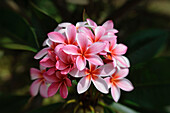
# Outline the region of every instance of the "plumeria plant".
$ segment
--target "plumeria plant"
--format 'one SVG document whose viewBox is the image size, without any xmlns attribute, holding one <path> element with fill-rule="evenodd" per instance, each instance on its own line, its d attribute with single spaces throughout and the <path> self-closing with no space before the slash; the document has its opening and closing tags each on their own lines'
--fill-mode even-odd
<svg viewBox="0 0 170 113">
<path fill-rule="evenodd" d="M 30 70 L 31 79 L 34 80 L 30 88 L 30 92 L 32 96 L 36 96 L 40 91 L 40 95 L 45 98 L 50 97 L 56 94 L 59 89 L 61 97 L 65 99 L 69 95 L 68 91 L 68 87 L 75 87 L 75 85 L 72 85 L 74 79 L 77 81 L 77 94 L 84 94 L 88 91 L 92 84 L 94 89 L 102 94 L 107 94 L 110 92 L 114 101 L 118 102 L 120 95 L 120 89 L 125 91 L 129 91 L 133 90 L 133 85 L 129 80 L 125 78 L 128 74 L 130 65 L 129 61 L 127 57 L 123 56 L 127 50 L 127 46 L 123 44 L 117 44 L 117 38 L 116 34 L 119 31 L 115 29 L 112 20 L 106 21 L 103 25 L 99 26 L 93 21 L 87 18 L 85 22 L 79 22 L 75 25 L 68 23 L 63 23 L 59 24 L 57 28 L 53 32 L 48 33 L 48 37 L 43 44 L 44 48 L 37 53 L 34 58 L 38 60 L 40 59 L 40 69 L 32 68 Z"/>
</svg>

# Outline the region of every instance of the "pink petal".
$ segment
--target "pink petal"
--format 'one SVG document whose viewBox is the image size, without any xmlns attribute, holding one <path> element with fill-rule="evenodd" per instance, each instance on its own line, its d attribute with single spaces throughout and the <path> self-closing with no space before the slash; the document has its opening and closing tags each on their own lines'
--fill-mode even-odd
<svg viewBox="0 0 170 113">
<path fill-rule="evenodd" d="M 116 84 L 118 87 L 125 91 L 130 91 L 134 89 L 134 88 L 132 84 L 129 80 L 124 78 L 124 79 L 118 81 Z"/>
<path fill-rule="evenodd" d="M 71 69 L 69 65 L 69 67 L 65 68 L 67 69 L 61 70 L 61 74 L 68 74 L 69 73 Z"/>
<path fill-rule="evenodd" d="M 68 44 L 72 44 L 75 40 L 76 36 L 76 27 L 74 25 L 70 25 L 66 27 L 66 35 L 68 42 Z"/>
<path fill-rule="evenodd" d="M 86 55 L 85 58 L 91 63 L 95 65 L 103 65 L 104 64 L 101 58 L 97 55 Z"/>
<path fill-rule="evenodd" d="M 91 71 L 93 71 L 94 74 L 94 71 L 97 67 L 97 65 L 95 65 L 89 62 L 89 67 Z"/>
<path fill-rule="evenodd" d="M 60 93 L 61 97 L 65 99 L 66 97 L 67 99 L 68 92 L 67 87 L 65 83 L 63 83 L 60 88 Z"/>
<path fill-rule="evenodd" d="M 104 50 L 106 46 L 106 43 L 100 42 L 96 42 L 92 44 L 88 47 L 88 48 L 85 54 L 96 54 Z"/>
<path fill-rule="evenodd" d="M 108 86 L 108 90 L 111 86 L 112 84 L 110 81 L 110 77 L 108 77 L 104 78 L 104 79 Z"/>
<path fill-rule="evenodd" d="M 48 76 L 49 75 L 50 75 L 54 74 L 57 69 L 55 67 L 53 67 L 51 68 L 47 71 Z"/>
<path fill-rule="evenodd" d="M 55 66 L 55 62 L 53 61 L 49 58 L 44 58 L 40 61 L 40 65 L 41 65 L 45 67 L 51 67 Z"/>
<path fill-rule="evenodd" d="M 68 54 L 75 55 L 81 55 L 80 52 L 80 50 L 77 46 L 73 45 L 68 45 L 64 47 L 63 46 L 63 51 Z"/>
<path fill-rule="evenodd" d="M 60 80 L 57 80 L 57 78 L 55 74 L 51 75 L 44 74 L 44 79 L 48 82 L 50 83 L 57 82 Z"/>
<path fill-rule="evenodd" d="M 94 36 L 91 30 L 88 29 L 84 27 L 80 27 L 82 28 L 79 28 L 79 32 L 81 32 L 85 33 L 88 37 L 88 39 L 92 42 L 94 42 Z"/>
<path fill-rule="evenodd" d="M 42 82 L 41 86 L 40 87 L 40 95 L 45 98 L 49 97 L 48 96 L 47 92 L 48 90 L 48 88 L 46 84 L 44 83 L 46 82 Z"/>
<path fill-rule="evenodd" d="M 83 27 L 85 27 L 85 24 L 88 22 L 77 22 L 76 24 L 76 28 Z"/>
<path fill-rule="evenodd" d="M 116 103 L 117 101 L 118 103 L 118 101 L 120 97 L 120 89 L 115 85 L 111 85 L 111 93 L 112 97 Z"/>
<path fill-rule="evenodd" d="M 81 56 L 78 56 L 76 60 L 76 64 L 78 69 L 81 70 L 83 70 L 84 69 L 86 65 L 86 61 L 85 57 Z"/>
<path fill-rule="evenodd" d="M 62 27 L 66 27 L 70 25 L 71 25 L 71 23 L 65 22 L 60 24 L 57 26 Z"/>
<path fill-rule="evenodd" d="M 83 33 L 78 33 L 76 38 L 77 40 L 77 42 L 81 50 L 81 53 L 84 53 L 86 50 L 88 46 L 88 40 L 87 36 Z"/>
<path fill-rule="evenodd" d="M 51 41 L 59 43 L 65 43 L 66 41 L 66 37 L 61 34 L 62 33 L 56 32 L 51 32 L 47 34 L 49 35 L 48 36 Z"/>
<path fill-rule="evenodd" d="M 62 83 L 58 82 L 55 82 L 51 84 L 48 89 L 48 96 L 50 97 L 56 94 L 58 90 Z"/>
<path fill-rule="evenodd" d="M 122 44 L 118 44 L 112 51 L 112 53 L 117 55 L 121 55 L 125 54 L 127 50 L 127 46 L 126 46 Z"/>
<path fill-rule="evenodd" d="M 30 92 L 32 96 L 36 96 L 38 94 L 39 88 L 42 82 L 42 79 L 38 79 L 36 80 L 31 84 L 30 88 Z"/>
<path fill-rule="evenodd" d="M 111 44 L 109 49 L 111 50 L 115 48 L 117 42 L 117 38 L 115 37 L 114 36 L 113 40 L 110 41 Z"/>
<path fill-rule="evenodd" d="M 107 41 L 111 41 L 115 38 L 117 37 L 113 35 L 105 35 L 103 36 L 98 40 L 102 42 Z"/>
<path fill-rule="evenodd" d="M 116 70 L 113 65 L 112 63 L 107 63 L 109 64 L 106 64 L 96 69 L 94 73 L 98 73 L 98 75 L 103 77 L 112 75 Z"/>
<path fill-rule="evenodd" d="M 127 76 L 129 72 L 129 69 L 127 68 L 122 69 L 118 70 L 116 74 L 115 73 L 113 77 L 116 79 L 121 79 Z"/>
<path fill-rule="evenodd" d="M 117 65 L 124 68 L 129 67 L 130 67 L 130 63 L 128 59 L 124 56 L 114 56 L 117 61 Z"/>
<path fill-rule="evenodd" d="M 81 77 L 86 76 L 85 71 L 86 70 L 83 70 L 81 71 L 76 68 L 75 68 L 70 72 L 69 73 L 70 75 L 74 77 Z"/>
<path fill-rule="evenodd" d="M 88 24 L 89 24 L 89 25 L 94 27 L 93 29 L 93 31 L 95 27 L 96 29 L 97 25 L 94 21 L 93 21 L 90 19 L 86 19 Z"/>
<path fill-rule="evenodd" d="M 56 64 L 56 68 L 59 70 L 63 70 L 67 68 L 69 65 L 68 65 L 64 63 L 60 60 L 58 60 Z"/>
<path fill-rule="evenodd" d="M 101 26 L 99 26 L 95 28 L 95 41 L 97 41 L 103 36 L 105 32 L 105 28 Z"/>
<path fill-rule="evenodd" d="M 67 79 L 66 77 L 65 82 L 68 87 L 71 87 L 72 85 L 71 81 L 68 77 Z"/>
<path fill-rule="evenodd" d="M 109 20 L 107 21 L 102 25 L 106 30 L 113 29 L 113 27 L 114 25 L 112 20 Z"/>
<path fill-rule="evenodd" d="M 84 93 L 86 91 L 88 91 L 86 90 L 90 87 L 91 81 L 91 77 L 87 76 L 85 77 L 84 77 L 81 79 L 80 80 L 77 86 L 77 90 L 79 94 Z"/>
<path fill-rule="evenodd" d="M 36 78 L 41 78 L 42 76 L 42 75 L 41 71 L 35 68 L 31 68 L 30 71 L 31 80 L 38 79 Z"/>
<path fill-rule="evenodd" d="M 68 57 L 70 57 L 70 55 L 66 54 L 64 51 L 60 50 L 58 54 L 59 59 L 64 63 L 68 63 Z"/>
<path fill-rule="evenodd" d="M 60 53 L 60 49 L 61 49 L 66 45 L 62 44 L 60 44 L 56 46 L 54 50 L 55 54 L 58 56 Z"/>
<path fill-rule="evenodd" d="M 34 57 L 34 59 L 39 59 L 43 57 L 43 56 L 47 54 L 47 53 L 50 48 L 48 47 L 46 48 L 45 48 L 39 51 Z"/>
<path fill-rule="evenodd" d="M 96 88 L 101 92 L 105 94 L 109 93 L 108 92 L 108 86 L 104 79 L 103 79 L 99 77 L 96 77 L 98 78 L 92 79 L 92 81 L 93 83 Z"/>
</svg>

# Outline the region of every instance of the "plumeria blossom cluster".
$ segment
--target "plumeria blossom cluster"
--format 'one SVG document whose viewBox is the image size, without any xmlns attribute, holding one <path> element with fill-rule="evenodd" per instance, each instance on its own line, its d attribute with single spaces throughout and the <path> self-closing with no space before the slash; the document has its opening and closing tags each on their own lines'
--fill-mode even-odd
<svg viewBox="0 0 170 113">
<path fill-rule="evenodd" d="M 113 98 L 117 103 L 120 97 L 120 89 L 127 91 L 133 90 L 133 86 L 129 80 L 125 78 L 128 74 L 130 65 L 129 61 L 126 56 L 122 56 L 127 52 L 127 47 L 123 44 L 117 44 L 117 38 L 116 33 L 118 33 L 118 30 L 114 29 L 114 23 L 110 20 L 106 21 L 103 25 L 99 26 L 93 21 L 90 19 L 88 19 L 84 22 L 79 22 L 75 25 L 68 23 L 63 23 L 59 24 L 57 28 L 52 32 L 48 33 L 48 37 L 43 44 L 44 48 L 37 53 L 34 58 L 38 60 L 40 59 L 40 69 L 32 68 L 30 69 L 31 79 L 34 80 L 30 88 L 30 92 L 32 96 L 36 96 L 40 91 L 40 95 L 44 97 L 50 97 L 56 94 L 59 89 L 60 94 L 62 98 L 67 98 L 68 94 L 68 90 L 67 88 L 72 86 L 72 82 L 73 78 L 78 80 L 77 89 L 78 94 L 81 94 L 87 91 L 92 83 L 93 83 L 97 90 L 105 94 L 109 93 L 109 89 L 111 89 L 111 94 Z"/>
</svg>

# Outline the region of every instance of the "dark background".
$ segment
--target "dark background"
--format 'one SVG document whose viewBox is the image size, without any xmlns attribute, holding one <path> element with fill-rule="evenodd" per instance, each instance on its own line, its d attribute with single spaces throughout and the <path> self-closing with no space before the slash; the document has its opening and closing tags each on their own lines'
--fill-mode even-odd
<svg viewBox="0 0 170 113">
<path fill-rule="evenodd" d="M 118 104 L 114 103 L 110 95 L 104 95 L 103 100 L 106 105 L 94 108 L 95 110 L 104 113 L 110 113 L 114 112 L 119 113 L 125 113 L 135 111 L 147 113 L 159 113 L 170 112 L 170 45 L 169 47 L 170 41 L 170 0 L 31 0 L 1 0 L 0 3 L 0 113 L 54 113 L 61 112 L 60 109 L 64 102 L 69 99 L 73 99 L 76 94 L 70 90 L 69 95 L 73 98 L 69 98 L 66 100 L 62 99 L 58 94 L 52 98 L 44 99 L 38 95 L 37 97 L 33 98 L 30 97 L 29 90 L 31 83 L 29 72 L 30 67 L 38 67 L 38 61 L 33 59 L 34 55 L 42 48 L 42 43 L 47 37 L 47 33 L 54 30 L 57 27 L 58 23 L 65 22 L 70 22 L 74 24 L 87 18 L 90 18 L 100 25 L 108 20 L 113 20 L 115 28 L 119 30 L 118 37 L 118 42 L 126 44 L 128 47 L 128 51 L 126 55 L 130 60 L 131 63 L 130 72 L 127 78 L 132 82 L 135 88 L 132 92 L 127 92 L 121 91 L 121 98 Z M 72 112 L 75 108 L 76 105 L 72 104 L 61 110 L 64 112 Z"/>
</svg>

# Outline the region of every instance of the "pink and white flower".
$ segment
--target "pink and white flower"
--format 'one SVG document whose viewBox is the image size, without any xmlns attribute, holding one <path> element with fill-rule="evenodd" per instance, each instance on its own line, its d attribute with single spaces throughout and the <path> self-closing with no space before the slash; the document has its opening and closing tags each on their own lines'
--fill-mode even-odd
<svg viewBox="0 0 170 113">
<path fill-rule="evenodd" d="M 120 97 L 120 89 L 124 90 L 125 91 L 132 91 L 134 88 L 132 84 L 128 79 L 124 78 L 125 77 L 128 75 L 129 71 L 129 69 L 121 69 L 116 71 L 114 71 L 116 72 L 112 74 L 111 77 L 104 78 L 106 79 L 105 80 L 107 83 L 109 88 L 111 88 L 111 94 L 113 98 L 115 101 L 115 102 L 119 102 L 118 101 Z"/>
<path fill-rule="evenodd" d="M 77 90 L 79 94 L 83 93 L 88 90 L 89 86 L 90 88 L 91 81 L 92 81 L 95 87 L 101 92 L 106 94 L 107 92 L 108 94 L 108 86 L 102 77 L 108 76 L 115 71 L 112 64 L 107 64 L 102 66 L 98 68 L 97 69 L 97 65 L 94 65 L 90 63 L 89 64 L 90 69 L 87 68 L 81 71 L 77 69 L 76 68 L 72 70 L 69 74 L 73 76 L 74 77 L 82 77 L 79 82 L 77 86 Z"/>
<path fill-rule="evenodd" d="M 91 63 L 95 65 L 103 65 L 103 63 L 102 59 L 96 54 L 99 53 L 104 50 L 105 46 L 105 43 L 99 42 L 98 42 L 91 44 L 88 48 L 88 40 L 87 36 L 83 33 L 78 33 L 76 38 L 77 40 L 78 46 L 80 47 L 78 47 L 74 45 L 68 45 L 63 48 L 63 51 L 68 54 L 72 55 L 76 55 L 77 56 L 76 61 L 77 68 L 80 70 L 83 70 L 85 68 L 86 64 L 86 60 L 87 60 Z"/>
<path fill-rule="evenodd" d="M 46 98 L 47 96 L 48 98 L 47 92 L 48 88 L 46 82 L 47 84 L 46 78 L 45 80 L 44 75 L 46 71 L 46 70 L 41 67 L 41 70 L 39 70 L 35 68 L 31 68 L 30 70 L 31 80 L 36 80 L 31 84 L 30 91 L 30 92 L 32 96 L 36 96 L 40 90 L 40 94 L 41 96 Z"/>
<path fill-rule="evenodd" d="M 46 76 L 47 81 L 51 82 L 52 84 L 49 86 L 48 91 L 48 96 L 50 97 L 56 94 L 59 89 L 60 89 L 60 94 L 62 98 L 67 98 L 68 92 L 67 86 L 70 87 L 72 86 L 70 79 L 66 76 L 68 75 L 61 74 L 58 70 L 54 75 L 48 76 Z"/>
</svg>

